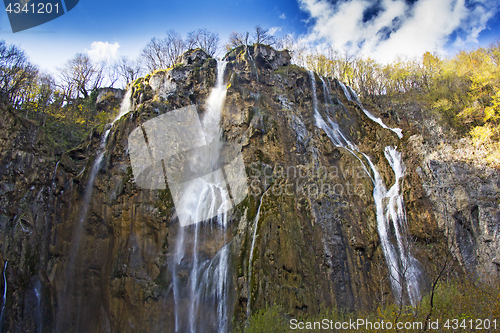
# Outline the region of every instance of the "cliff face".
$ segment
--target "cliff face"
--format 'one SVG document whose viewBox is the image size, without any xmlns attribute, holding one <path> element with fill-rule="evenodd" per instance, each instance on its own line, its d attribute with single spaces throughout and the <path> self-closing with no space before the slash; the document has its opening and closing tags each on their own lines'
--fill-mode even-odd
<svg viewBox="0 0 500 333">
<path fill-rule="evenodd" d="M 430 145 L 423 142 L 422 136 L 416 135 L 409 139 L 410 146 L 421 158 L 421 163 L 415 170 L 422 180 L 425 192 L 431 203 L 439 228 L 446 236 L 449 247 L 457 259 L 473 277 L 488 282 L 498 281 L 500 274 L 500 236 L 499 232 L 500 220 L 499 200 L 500 196 L 500 175 L 497 169 L 489 167 L 479 167 L 456 159 L 457 154 L 449 144 L 434 150 Z"/>
<path fill-rule="evenodd" d="M 403 251 L 417 271 L 419 290 L 424 293 L 426 282 L 440 262 L 436 258 L 450 252 L 448 246 L 459 248 L 458 260 L 469 270 L 493 277 L 497 274 L 498 246 L 498 177 L 491 173 L 471 184 L 470 177 L 480 177 L 474 170 L 454 175 L 442 171 L 447 161 L 433 161 L 416 136 L 399 138 L 394 132 L 372 121 L 340 83 L 327 81 L 290 63 L 289 55 L 261 45 L 236 48 L 226 56 L 227 66 L 223 76 L 228 88 L 221 116 L 222 141 L 239 145 L 245 165 L 249 195 L 228 214 L 225 229 L 213 222 L 181 228 L 169 189 L 145 190 L 136 185 L 129 154 L 129 134 L 147 121 L 178 108 L 195 105 L 201 118 L 207 113 L 206 100 L 217 79 L 217 62 L 198 49 L 184 54 L 178 67 L 152 74 L 133 83 L 129 112 L 101 133 L 94 132 L 83 145 L 57 158 L 44 143 L 43 132 L 9 112 L 1 126 L 1 252 L 7 284 L 7 304 L 2 324 L 11 331 L 172 332 L 183 321 L 192 321 L 195 328 L 203 324 L 206 332 L 221 329 L 220 312 L 229 318 L 224 327 L 242 326 L 248 314 L 271 305 L 280 305 L 292 316 L 316 312 L 330 306 L 351 310 L 371 308 L 387 301 L 411 301 L 408 278 L 401 279 L 401 296 L 395 294 L 382 242 L 375 194 L 376 175 L 369 165 L 370 161 L 388 190 L 398 183 L 405 202 L 408 224 Z M 395 162 L 386 148 L 398 146 L 406 165 L 406 178 L 397 180 Z M 203 289 L 203 297 L 195 298 L 179 284 Z M 397 231 L 389 229 L 384 237 L 395 248 Z M 223 281 L 223 296 L 207 292 Z M 224 268 L 224 279 L 210 271 L 211 267 Z M 327 127 L 320 127 L 318 118 L 333 120 Z M 201 315 L 191 318 L 192 303 Z M 389 196 L 377 204 L 388 206 Z M 460 177 L 461 187 L 452 185 Z"/>
<path fill-rule="evenodd" d="M 50 286 L 46 273 L 50 258 L 48 251 L 52 222 L 52 215 L 56 201 L 53 184 L 55 157 L 50 145 L 46 142 L 44 132 L 33 123 L 21 118 L 8 108 L 2 107 L 2 121 L 0 125 L 0 184 L 0 223 L 3 276 L 3 292 L 7 288 L 2 308 L 2 324 L 14 331 L 28 331 L 45 316 L 52 317 Z M 42 304 L 35 291 L 46 297 Z"/>
</svg>

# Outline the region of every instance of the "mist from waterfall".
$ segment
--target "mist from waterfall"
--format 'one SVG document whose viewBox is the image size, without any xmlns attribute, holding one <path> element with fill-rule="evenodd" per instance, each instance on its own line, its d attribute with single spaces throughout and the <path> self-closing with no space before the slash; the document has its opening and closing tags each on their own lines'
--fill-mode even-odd
<svg viewBox="0 0 500 333">
<path fill-rule="evenodd" d="M 329 113 L 325 112 L 326 122 L 318 110 L 318 102 L 316 92 L 315 72 L 309 71 L 313 96 L 313 103 L 316 126 L 324 130 L 334 145 L 348 151 L 360 161 L 365 171 L 372 180 L 374 186 L 373 195 L 376 208 L 377 228 L 390 277 L 391 284 L 395 299 L 399 302 L 407 300 L 414 306 L 421 298 L 420 287 L 422 276 L 419 262 L 410 254 L 410 244 L 408 240 L 406 213 L 402 194 L 400 190 L 400 184 L 404 176 L 405 167 L 400 154 L 396 148 L 389 146 L 385 148 L 384 155 L 393 171 L 395 176 L 395 182 L 388 191 L 377 169 L 368 155 L 361 153 L 355 143 L 350 140 L 342 131 L 336 122 L 332 120 Z M 338 81 L 347 99 L 351 101 L 354 95 L 358 105 L 367 113 L 355 93 Z M 322 81 L 324 93 L 328 91 L 324 79 L 320 77 Z M 382 123 L 382 127 L 392 130 L 398 134 L 401 130 L 389 128 Z M 395 241 L 391 239 L 390 234 L 394 234 Z M 325 102 L 329 101 L 325 96 Z M 371 119 L 376 118 L 372 115 Z"/>
</svg>

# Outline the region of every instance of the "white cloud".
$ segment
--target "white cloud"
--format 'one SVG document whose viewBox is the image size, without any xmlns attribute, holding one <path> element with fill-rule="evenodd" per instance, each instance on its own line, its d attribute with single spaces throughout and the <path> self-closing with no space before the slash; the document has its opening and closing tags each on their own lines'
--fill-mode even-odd
<svg viewBox="0 0 500 333">
<path fill-rule="evenodd" d="M 282 28 L 280 27 L 271 27 L 268 31 L 269 35 L 274 36 L 277 32 L 281 31 Z"/>
<path fill-rule="evenodd" d="M 120 46 L 118 42 L 115 42 L 111 44 L 108 42 L 96 41 L 91 44 L 90 50 L 86 49 L 86 51 L 90 58 L 95 61 L 109 61 L 114 60 L 118 58 L 118 50 Z"/>
<path fill-rule="evenodd" d="M 281 19 L 286 19 L 286 17 L 285 13 L 282 14 L 278 17 Z"/>
<path fill-rule="evenodd" d="M 325 0 L 299 0 L 302 9 L 309 13 L 313 22 L 311 32 L 303 38 L 309 43 L 316 44 L 325 42 L 338 49 L 369 56 L 383 62 L 392 61 L 398 54 L 412 57 L 421 55 L 426 51 L 436 51 L 444 52 L 445 46 L 454 32 L 457 37 L 454 45 L 462 47 L 475 43 L 480 32 L 486 28 L 486 22 L 498 11 L 499 5 L 486 0 L 476 1 L 473 8 L 467 8 L 465 0 L 420 0 L 411 5 L 403 0 L 381 0 L 378 11 L 373 11 L 373 1 L 363 0 L 339 1 L 334 5 Z M 372 18 L 363 23 L 363 15 L 368 12 L 374 13 Z"/>
</svg>

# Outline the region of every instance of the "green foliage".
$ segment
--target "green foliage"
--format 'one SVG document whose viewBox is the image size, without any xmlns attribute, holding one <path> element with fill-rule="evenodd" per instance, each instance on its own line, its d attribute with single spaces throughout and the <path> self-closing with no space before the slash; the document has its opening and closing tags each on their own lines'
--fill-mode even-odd
<svg viewBox="0 0 500 333">
<path fill-rule="evenodd" d="M 65 101 L 61 93 L 57 91 L 50 91 L 50 101 L 46 102 L 35 96 L 30 103 L 25 103 L 18 110 L 21 114 L 25 114 L 27 118 L 36 122 L 42 127 L 49 141 L 54 146 L 60 147 L 63 151 L 68 150 L 80 144 L 95 126 L 102 126 L 111 121 L 117 113 L 119 108 L 119 100 L 115 99 L 114 94 L 111 96 L 105 96 L 103 106 L 97 109 L 96 103 L 98 92 L 94 89 L 87 98 L 79 98 L 68 101 Z M 35 82 L 32 86 L 37 86 Z"/>
<path fill-rule="evenodd" d="M 405 330 L 411 332 L 421 332 L 427 316 L 430 311 L 430 295 L 426 295 L 418 306 L 400 306 L 396 304 L 390 304 L 382 308 L 377 308 L 371 311 L 363 311 L 343 312 L 335 308 L 323 309 L 318 315 L 307 315 L 297 318 L 290 318 L 283 309 L 277 306 L 258 311 L 250 318 L 249 324 L 243 332 L 290 332 L 290 319 L 295 319 L 299 322 L 321 322 L 325 319 L 334 322 L 347 322 L 362 319 L 373 323 L 381 321 L 395 323 L 399 322 L 406 323 L 420 322 L 422 326 L 417 326 L 413 329 Z M 480 286 L 469 281 L 452 280 L 441 283 L 434 295 L 434 305 L 430 319 L 430 323 L 439 319 L 441 331 L 447 331 L 444 327 L 447 319 L 456 319 L 461 323 L 465 320 L 468 326 L 471 320 L 482 319 L 497 320 L 497 331 L 500 324 L 500 286 Z M 364 327 L 360 330 L 341 329 L 342 332 L 379 332 L 384 330 L 368 329 Z M 301 329 L 300 332 L 323 332 L 331 330 L 313 329 Z M 454 331 L 463 332 L 474 331 L 469 328 L 465 329 L 462 328 Z"/>
<path fill-rule="evenodd" d="M 246 333 L 263 333 L 274 332 L 278 333 L 283 332 L 288 332 L 289 330 L 288 321 L 283 313 L 283 309 L 279 307 L 275 306 L 274 307 L 270 307 L 263 310 L 259 310 L 256 314 L 251 317 L 249 323 L 248 327 L 243 331 Z"/>
<path fill-rule="evenodd" d="M 470 51 L 462 51 L 450 60 L 428 52 L 424 53 L 421 59 L 398 59 L 386 65 L 379 64 L 369 58 L 365 59 L 331 50 L 328 56 L 319 54 L 306 57 L 305 62 L 309 68 L 314 69 L 318 74 L 345 82 L 353 87 L 365 101 L 370 101 L 385 109 L 395 108 L 406 103 L 418 103 L 428 112 L 439 115 L 443 125 L 451 126 L 459 135 L 468 137 L 477 145 L 483 145 L 495 155 L 500 155 L 499 141 L 500 136 L 500 41 L 488 47 Z"/>
<path fill-rule="evenodd" d="M 0 98 L 0 102 L 11 105 L 19 115 L 37 123 L 43 130 L 48 141 L 54 148 L 58 147 L 64 151 L 77 146 L 87 135 L 93 127 L 104 124 L 112 120 L 118 109 L 119 102 L 115 99 L 114 94 L 105 97 L 98 111 L 96 104 L 98 89 L 103 79 L 103 66 L 92 64 L 86 55 L 78 55 L 60 70 L 61 77 L 58 85 L 52 76 L 41 73 L 35 66 L 30 63 L 22 50 L 15 46 L 7 46 L 4 41 L 0 41 Z"/>
<path fill-rule="evenodd" d="M 39 72 L 35 65 L 30 63 L 24 51 L 14 45 L 7 45 L 4 40 L 0 40 L 0 101 L 8 103 L 15 107 L 18 107 L 24 103 L 30 101 L 30 95 L 32 92 L 32 82 L 39 76 Z"/>
</svg>

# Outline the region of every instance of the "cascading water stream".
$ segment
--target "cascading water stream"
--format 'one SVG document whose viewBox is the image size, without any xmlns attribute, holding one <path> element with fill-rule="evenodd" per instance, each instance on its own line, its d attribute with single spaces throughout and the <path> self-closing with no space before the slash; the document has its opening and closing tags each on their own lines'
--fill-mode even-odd
<svg viewBox="0 0 500 333">
<path fill-rule="evenodd" d="M 407 222 L 403 196 L 400 190 L 400 183 L 404 177 L 405 167 L 401 157 L 401 153 L 392 147 L 386 147 L 384 153 L 386 158 L 395 174 L 395 183 L 389 190 L 386 197 L 388 197 L 386 217 L 385 220 L 388 225 L 393 225 L 395 229 L 395 235 L 401 259 L 401 266 L 400 268 L 405 276 L 405 282 L 407 294 L 411 304 L 416 304 L 420 299 L 420 291 L 418 282 L 421 278 L 421 274 L 418 261 L 410 255 L 408 240 L 403 236 L 408 234 L 407 227 Z"/>
<path fill-rule="evenodd" d="M 93 162 L 90 170 L 83 197 L 81 209 L 73 231 L 70 253 L 68 262 L 66 266 L 66 283 L 64 289 L 59 296 L 59 306 L 58 310 L 62 313 L 58 316 L 62 318 L 67 316 L 61 314 L 72 310 L 67 306 L 68 302 L 67 297 L 74 292 L 76 276 L 75 263 L 79 250 L 82 236 L 84 229 L 89 207 L 91 202 L 96 177 L 101 168 L 101 164 L 106 153 L 106 145 L 108 137 L 115 122 L 122 116 L 131 110 L 131 89 L 129 89 L 126 94 L 120 108 L 120 113 L 111 123 L 106 125 L 107 128 L 103 134 Z M 61 321 L 57 321 L 55 331 L 60 333 L 65 330 L 61 327 L 65 324 Z M 55 186 L 55 178 L 57 170 L 56 164 L 53 181 Z M 84 168 L 78 176 L 82 174 L 85 170 Z M 79 300 L 75 303 L 79 305 Z"/>
<path fill-rule="evenodd" d="M 68 264 L 68 269 L 72 269 L 79 249 L 81 237 L 83 230 L 89 207 L 92 196 L 95 180 L 100 168 L 105 152 L 105 147 L 111 128 L 108 128 L 105 132 L 101 139 L 100 145 L 97 152 L 97 155 L 91 167 L 83 198 L 82 206 L 75 230 L 74 229 L 73 236 L 72 247 Z"/>
<path fill-rule="evenodd" d="M 327 120 L 330 125 L 326 124 L 322 117 L 318 111 L 318 106 L 317 95 L 315 89 L 313 89 L 313 105 L 315 113 L 315 120 L 317 126 L 325 131 L 334 144 L 338 147 L 344 148 L 360 161 L 365 171 L 372 180 L 373 180 L 370 173 L 366 167 L 364 163 L 360 158 L 356 152 L 360 153 L 359 152 L 357 146 L 346 137 L 342 132 L 339 127 L 337 123 L 333 122 L 327 114 Z M 309 71 L 312 87 L 316 87 L 315 75 L 313 71 Z M 325 83 L 323 79 L 322 78 L 322 82 Z"/>
<path fill-rule="evenodd" d="M 60 162 L 60 159 L 56 164 L 53 175 L 52 182 L 53 187 L 55 187 L 55 183 L 57 172 L 58 167 Z"/>
<path fill-rule="evenodd" d="M 365 109 L 356 93 L 350 87 L 346 87 L 341 81 L 338 81 L 339 84 L 344 92 L 345 95 L 348 100 L 351 101 L 355 102 L 363 111 L 368 118 L 377 123 L 382 127 L 386 129 L 388 129 L 392 131 L 401 139 L 403 138 L 402 130 L 399 128 L 393 128 L 389 127 L 383 123 L 383 122 L 380 118 L 373 115 L 372 113 Z"/>
<path fill-rule="evenodd" d="M 384 154 L 395 175 L 395 182 L 388 192 L 377 169 L 369 157 L 365 153 L 360 153 L 358 147 L 344 135 L 337 124 L 326 113 L 327 123 L 318 111 L 318 105 L 314 73 L 310 71 L 311 82 L 313 93 L 313 102 L 316 124 L 320 128 L 324 130 L 334 145 L 346 149 L 361 162 L 366 172 L 373 182 L 374 186 L 373 195 L 376 208 L 377 222 L 377 227 L 379 235 L 390 276 L 391 284 L 397 302 L 402 301 L 405 291 L 409 302 L 414 305 L 420 300 L 420 289 L 419 285 L 422 277 L 418 261 L 411 255 L 407 238 L 407 223 L 402 194 L 399 185 L 404 175 L 404 164 L 401 159 L 401 155 L 394 147 L 386 147 Z M 353 91 L 349 92 L 345 86 L 339 81 L 347 99 L 352 100 L 351 95 L 356 96 L 358 105 L 366 112 Z M 362 155 L 367 162 L 371 175 L 363 161 L 357 155 Z M 395 243 L 390 240 L 390 230 L 395 234 Z M 321 79 L 324 86 L 326 81 Z M 381 126 L 390 129 L 386 125 Z M 328 90 L 323 86 L 324 91 Z"/>
<path fill-rule="evenodd" d="M 350 94 L 349 90 L 347 90 L 347 87 L 342 83 L 344 82 L 339 81 L 338 82 L 342 89 L 344 93 L 344 94 L 348 101 L 352 101 L 352 96 Z"/>
<path fill-rule="evenodd" d="M 261 196 L 255 219 L 254 220 L 253 234 L 252 239 L 249 257 L 248 267 L 247 296 L 247 319 L 249 319 L 251 315 L 251 288 L 252 268 L 252 263 L 255 246 L 256 238 L 257 238 L 258 222 L 260 217 L 260 213 L 263 199 L 267 191 L 272 187 L 270 187 Z"/>
<path fill-rule="evenodd" d="M 109 128 L 103 133 L 96 157 L 92 165 L 84 193 L 82 207 L 74 234 L 72 243 L 73 245 L 68 267 L 71 269 L 79 248 L 81 235 L 84 226 L 84 222 L 87 216 L 88 210 L 92 196 L 95 180 L 101 166 L 102 161 L 106 152 L 106 143 L 111 130 L 115 122 L 127 113 L 131 111 L 132 103 L 131 104 L 132 89 L 128 89 L 121 104 L 119 114 L 111 123 L 106 125 Z M 54 180 L 57 169 L 57 164 L 54 174 Z"/>
<path fill-rule="evenodd" d="M 328 80 L 328 87 L 323 77 L 321 75 L 320 78 L 322 82 L 323 91 L 325 103 L 325 107 L 327 107 L 332 104 L 333 104 L 332 102 L 330 90 L 331 90 L 330 85 Z M 329 111 L 328 108 L 327 111 Z"/>
<path fill-rule="evenodd" d="M 259 78 L 256 65 L 255 66 L 255 62 L 252 56 L 248 50 L 248 49 L 247 47 L 247 52 L 253 68 L 256 76 L 256 80 L 258 83 L 259 79 Z"/>
<path fill-rule="evenodd" d="M 185 221 L 185 226 L 180 226 L 176 238 L 176 243 L 172 266 L 175 326 L 176 332 L 194 332 L 207 330 L 210 325 L 218 332 L 227 332 L 229 328 L 230 318 L 228 307 L 229 299 L 229 251 L 226 235 L 228 223 L 226 211 L 232 207 L 227 188 L 223 186 L 223 174 L 215 172 L 207 176 L 201 177 L 190 182 L 182 195 L 176 208 L 179 219 Z M 189 167 L 195 167 L 199 165 L 218 166 L 221 144 L 220 140 L 221 134 L 220 127 L 221 113 L 225 100 L 227 88 L 223 81 L 227 62 L 217 61 L 217 85 L 212 89 L 206 101 L 206 111 L 201 123 L 209 151 L 189 161 Z M 222 244 L 211 260 L 199 252 L 206 252 L 207 247 L 214 248 L 212 243 Z M 186 274 L 190 277 L 186 283 L 182 283 L 181 276 Z M 200 320 L 205 321 L 201 327 Z"/>
<path fill-rule="evenodd" d="M 128 113 L 132 108 L 132 89 L 128 89 L 124 97 L 120 106 L 120 110 L 118 114 L 111 124 L 113 124 L 124 115 Z"/>
</svg>

